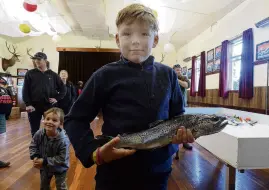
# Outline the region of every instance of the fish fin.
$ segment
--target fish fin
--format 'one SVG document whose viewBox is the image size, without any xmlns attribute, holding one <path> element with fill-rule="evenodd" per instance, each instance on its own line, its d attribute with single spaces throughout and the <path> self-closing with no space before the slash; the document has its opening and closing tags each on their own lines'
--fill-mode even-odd
<svg viewBox="0 0 269 190">
<path fill-rule="evenodd" d="M 115 137 L 103 135 L 98 135 L 94 138 L 98 141 L 98 144 L 102 146 L 114 138 Z"/>
<path fill-rule="evenodd" d="M 115 137 L 104 135 L 98 135 L 94 138 L 99 139 L 113 139 Z"/>
<path fill-rule="evenodd" d="M 123 137 L 128 135 L 130 133 L 125 133 L 121 134 L 118 134 L 118 137 Z"/>
<path fill-rule="evenodd" d="M 149 124 L 149 128 L 152 128 L 165 121 L 163 120 L 159 120 L 155 121 Z"/>
<path fill-rule="evenodd" d="M 179 114 L 181 115 L 177 115 L 172 118 L 178 118 L 182 116 L 184 114 Z"/>
</svg>

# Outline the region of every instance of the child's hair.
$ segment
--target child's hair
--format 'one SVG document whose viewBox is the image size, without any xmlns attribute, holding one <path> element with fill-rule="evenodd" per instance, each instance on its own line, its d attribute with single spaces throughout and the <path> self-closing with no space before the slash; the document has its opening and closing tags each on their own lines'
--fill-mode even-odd
<svg viewBox="0 0 269 190">
<path fill-rule="evenodd" d="M 159 29 L 157 19 L 152 10 L 152 9 L 141 4 L 132 4 L 128 6 L 119 11 L 118 16 L 117 14 L 116 24 L 118 28 L 123 23 L 127 24 L 131 24 L 135 21 L 137 20 L 140 21 L 145 22 L 148 24 L 149 24 L 153 31 L 157 33 Z"/>
<path fill-rule="evenodd" d="M 64 120 L 64 115 L 65 117 L 63 110 L 59 108 L 55 107 L 51 108 L 44 113 L 44 117 L 45 119 L 47 115 L 51 113 L 58 115 L 58 116 L 60 119 L 60 123 L 63 124 Z"/>
</svg>

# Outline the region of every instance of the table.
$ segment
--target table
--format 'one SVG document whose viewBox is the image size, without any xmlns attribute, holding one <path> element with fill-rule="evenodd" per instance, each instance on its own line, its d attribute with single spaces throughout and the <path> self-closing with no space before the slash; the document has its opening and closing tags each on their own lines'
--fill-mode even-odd
<svg viewBox="0 0 269 190">
<path fill-rule="evenodd" d="M 261 114 L 224 108 L 205 108 L 195 107 L 193 108 L 186 108 L 186 114 L 191 113 L 223 114 L 232 115 L 236 115 L 244 118 L 249 117 L 254 120 L 259 122 L 253 126 L 246 123 L 244 123 L 238 126 L 227 125 L 221 132 L 211 135 L 200 137 L 195 141 L 222 161 L 226 163 L 228 170 L 226 180 L 226 189 L 235 189 L 236 177 L 236 170 L 243 172 L 247 169 L 264 169 L 269 168 L 269 116 Z"/>
</svg>

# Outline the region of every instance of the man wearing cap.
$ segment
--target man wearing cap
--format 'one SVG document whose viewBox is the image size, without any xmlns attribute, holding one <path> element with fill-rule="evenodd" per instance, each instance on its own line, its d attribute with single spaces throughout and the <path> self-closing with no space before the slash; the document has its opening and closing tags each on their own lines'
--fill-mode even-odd
<svg viewBox="0 0 269 190">
<path fill-rule="evenodd" d="M 178 80 L 181 90 L 184 100 L 184 104 L 186 104 L 183 106 L 187 106 L 187 91 L 186 89 L 190 88 L 190 82 L 187 77 L 182 75 L 182 69 L 180 65 L 178 64 L 177 64 L 173 66 L 173 68 L 177 74 L 178 76 Z M 192 150 L 192 146 L 187 143 L 183 143 L 183 146 L 185 149 Z"/>
<path fill-rule="evenodd" d="M 47 66 L 47 55 L 42 52 L 37 52 L 32 58 L 35 62 L 36 68 L 30 70 L 26 73 L 22 93 L 22 98 L 26 105 L 26 111 L 28 112 L 28 116 L 31 128 L 32 138 L 37 130 L 38 131 L 43 113 L 52 107 L 56 106 L 56 103 L 64 97 L 66 93 L 66 88 L 64 84 L 60 78 L 58 74 L 51 70 Z"/>
</svg>

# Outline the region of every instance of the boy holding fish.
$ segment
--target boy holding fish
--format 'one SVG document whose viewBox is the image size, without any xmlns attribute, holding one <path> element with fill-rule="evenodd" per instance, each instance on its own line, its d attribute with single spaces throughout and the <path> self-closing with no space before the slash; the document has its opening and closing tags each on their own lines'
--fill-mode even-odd
<svg viewBox="0 0 269 190">
<path fill-rule="evenodd" d="M 168 178 L 171 172 L 172 156 L 178 149 L 178 144 L 185 143 L 192 143 L 194 140 L 190 131 L 182 127 L 173 138 L 172 143 L 163 147 L 150 150 L 137 150 L 131 149 L 115 148 L 121 139 L 115 136 L 119 134 L 138 132 L 149 128 L 149 124 L 158 120 L 165 120 L 184 113 L 183 99 L 176 75 L 172 68 L 154 61 L 154 57 L 150 56 L 152 48 L 155 48 L 158 43 L 158 25 L 156 17 L 151 9 L 140 4 L 133 4 L 126 7 L 119 12 L 117 18 L 116 23 L 118 30 L 116 37 L 116 42 L 121 52 L 121 58 L 119 61 L 105 65 L 94 73 L 87 82 L 82 93 L 72 107 L 69 113 L 66 117 L 64 126 L 78 158 L 86 169 L 97 163 L 96 186 L 96 190 L 125 189 L 146 189 L 163 190 L 167 189 L 167 184 Z M 97 115 L 100 109 L 102 109 L 104 121 L 102 128 L 103 135 L 116 137 L 108 142 L 103 142 L 103 139 L 95 139 L 89 124 Z"/>
</svg>

